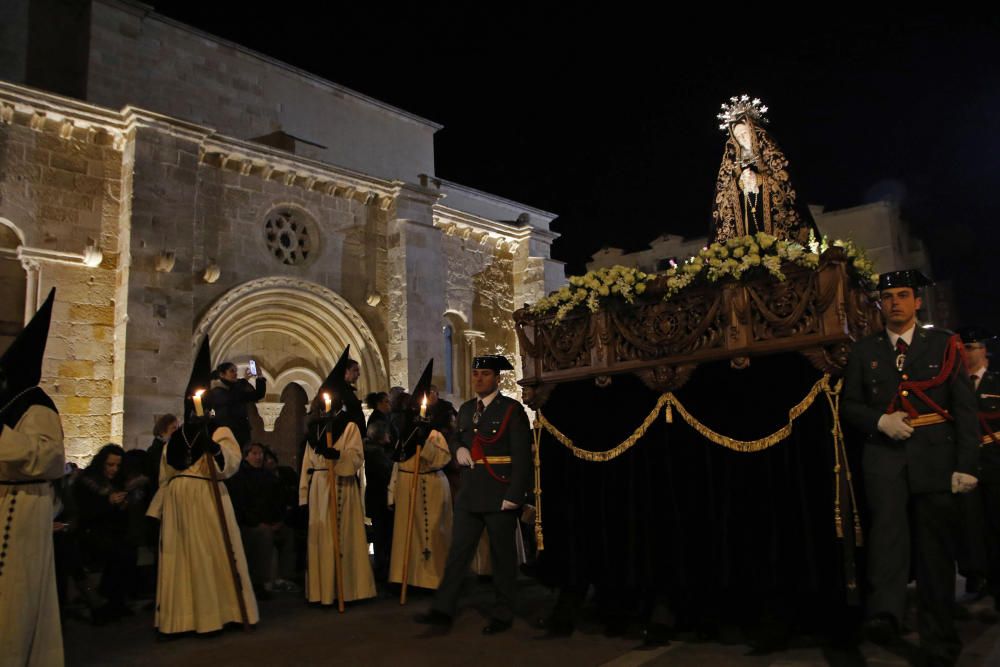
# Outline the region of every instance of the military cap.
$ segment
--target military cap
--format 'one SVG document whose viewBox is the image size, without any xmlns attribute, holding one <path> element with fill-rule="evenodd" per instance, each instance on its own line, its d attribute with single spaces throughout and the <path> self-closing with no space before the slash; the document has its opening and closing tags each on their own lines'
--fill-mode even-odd
<svg viewBox="0 0 1000 667">
<path fill-rule="evenodd" d="M 513 370 L 514 368 L 505 356 L 501 355 L 485 355 L 475 357 L 473 361 L 473 369 L 488 369 L 498 373 L 504 370 Z"/>
<path fill-rule="evenodd" d="M 901 270 L 880 274 L 878 287 L 879 291 L 894 288 L 908 287 L 916 289 L 931 285 L 932 283 L 925 275 L 918 270 Z"/>
</svg>

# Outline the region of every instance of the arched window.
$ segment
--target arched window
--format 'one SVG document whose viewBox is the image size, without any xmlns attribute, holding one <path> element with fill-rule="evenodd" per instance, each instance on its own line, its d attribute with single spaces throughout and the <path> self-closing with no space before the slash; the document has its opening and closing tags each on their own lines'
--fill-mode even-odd
<svg viewBox="0 0 1000 667">
<path fill-rule="evenodd" d="M 27 279 L 26 272 L 17 253 L 17 248 L 22 245 L 21 239 L 17 232 L 4 221 L 0 221 L 0 350 L 6 349 L 23 327 L 27 315 L 26 311 Z"/>
<path fill-rule="evenodd" d="M 454 399 L 460 402 L 466 398 L 471 364 L 471 353 L 465 334 L 467 327 L 464 319 L 460 314 L 450 311 L 444 314 L 444 320 L 442 326 L 442 345 L 443 349 L 445 386 L 444 392 L 449 400 Z"/>
<path fill-rule="evenodd" d="M 454 365 L 453 342 L 453 329 L 451 325 L 447 323 L 442 327 L 444 339 L 444 360 L 445 394 L 454 395 Z"/>
</svg>

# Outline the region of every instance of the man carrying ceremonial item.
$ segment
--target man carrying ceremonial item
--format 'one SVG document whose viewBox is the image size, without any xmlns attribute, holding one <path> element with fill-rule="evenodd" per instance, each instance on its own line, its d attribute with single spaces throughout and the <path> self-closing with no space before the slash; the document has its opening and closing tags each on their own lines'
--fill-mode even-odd
<svg viewBox="0 0 1000 667">
<path fill-rule="evenodd" d="M 349 359 L 347 348 L 313 400 L 307 425 L 307 444 L 303 454 L 299 490 L 299 504 L 309 507 L 307 572 L 305 592 L 308 602 L 330 605 L 336 600 L 341 611 L 345 602 L 374 597 L 376 593 L 373 571 L 369 558 L 361 496 L 357 475 L 364 463 L 364 451 L 359 427 L 344 410 L 342 395 L 347 391 L 344 376 Z"/>
<path fill-rule="evenodd" d="M 411 396 L 404 427 L 399 439 L 394 457 L 397 462 L 393 468 L 389 489 L 389 504 L 395 506 L 389 581 L 429 589 L 437 589 L 445 569 L 446 558 L 452 534 L 453 514 L 450 487 L 443 469 L 452 459 L 448 443 L 440 431 L 433 427 L 429 401 L 433 359 L 427 365 Z"/>
<path fill-rule="evenodd" d="M 921 305 L 920 288 L 930 283 L 917 271 L 900 271 L 881 275 L 879 289 L 886 330 L 857 341 L 851 352 L 845 373 L 843 412 L 847 421 L 867 435 L 863 453 L 864 478 L 871 512 L 868 577 L 870 586 L 865 631 L 870 640 L 885 644 L 897 636 L 904 614 L 912 544 L 918 593 L 918 625 L 922 651 L 931 664 L 953 665 L 962 646 L 952 619 L 955 586 L 953 531 L 958 509 L 953 494 L 971 491 L 977 485 L 979 437 L 973 389 L 962 360 L 963 348 L 957 335 L 917 326 L 916 314 Z"/>
<path fill-rule="evenodd" d="M 173 433 L 163 451 L 160 468 L 159 489 L 146 514 L 160 520 L 160 551 L 154 624 L 160 633 L 169 634 L 187 632 L 207 633 L 219 630 L 227 623 L 240 622 L 247 628 L 256 624 L 259 616 L 236 517 L 224 480 L 239 471 L 243 453 L 229 427 L 218 427 L 211 418 L 211 401 L 205 391 L 210 385 L 212 373 L 209 342 L 206 336 L 199 351 L 184 398 L 184 424 Z"/>
<path fill-rule="evenodd" d="M 50 481 L 62 478 L 64 461 L 63 436 L 59 415 L 53 402 L 39 386 L 43 357 L 49 329 L 55 290 L 53 289 L 40 309 L 0 358 L 0 527 L 2 534 L 0 545 L 0 663 L 7 665 L 47 666 L 63 664 L 63 649 L 53 550 L 53 494 Z"/>
<path fill-rule="evenodd" d="M 483 628 L 484 635 L 506 631 L 512 625 L 517 566 L 514 537 L 520 508 L 524 503 L 532 483 L 532 460 L 530 426 L 524 409 L 518 402 L 499 393 L 499 372 L 514 369 L 504 356 L 491 355 L 474 358 L 471 383 L 478 397 L 463 404 L 459 411 L 455 459 L 462 468 L 461 485 L 455 502 L 453 535 L 443 577 L 429 612 L 417 616 L 417 622 L 449 628 L 456 612 L 459 592 L 484 528 L 488 531 L 496 597 L 489 624 Z"/>
</svg>

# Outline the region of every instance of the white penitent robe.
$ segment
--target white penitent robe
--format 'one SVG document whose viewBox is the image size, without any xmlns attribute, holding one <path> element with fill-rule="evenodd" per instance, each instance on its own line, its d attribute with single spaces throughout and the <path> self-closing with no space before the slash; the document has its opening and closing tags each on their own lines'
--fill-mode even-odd
<svg viewBox="0 0 1000 667">
<path fill-rule="evenodd" d="M 415 476 L 418 481 L 417 485 L 406 577 L 408 585 L 436 590 L 443 574 L 451 539 L 453 516 L 450 488 L 447 478 L 442 470 L 452 459 L 447 442 L 439 431 L 432 430 L 421 450 L 418 475 L 414 476 L 415 457 L 394 466 L 389 488 L 389 505 L 395 505 L 392 550 L 389 581 L 401 584 L 411 495 Z"/>
<path fill-rule="evenodd" d="M 357 476 L 364 463 L 363 444 L 357 427 L 353 422 L 348 424 L 334 446 L 340 453 L 339 459 L 329 461 L 308 444 L 304 450 L 299 492 L 299 505 L 309 505 L 307 576 L 305 593 L 308 601 L 329 605 L 336 599 L 330 488 L 328 463 L 332 463 L 337 485 L 338 529 L 345 602 L 374 597 L 376 593 L 373 571 L 369 557 L 364 521 L 363 501 Z"/>
<path fill-rule="evenodd" d="M 49 480 L 59 479 L 63 475 L 64 457 L 62 428 L 58 414 L 48 407 L 36 405 L 28 409 L 13 429 L 0 424 L 0 528 L 3 532 L 0 550 L 0 664 L 34 667 L 63 666 L 63 651 L 58 599 L 55 578 L 52 530 L 53 510 L 53 494 Z"/>
<path fill-rule="evenodd" d="M 189 468 L 180 471 L 167 464 L 165 446 L 160 469 L 160 486 L 147 514 L 161 520 L 159 568 L 157 586 L 157 605 L 154 624 L 162 633 L 196 632 L 203 633 L 219 630 L 228 622 L 242 622 L 236 587 L 211 486 L 209 464 L 216 467 L 221 500 L 250 624 L 259 622 L 259 614 L 249 575 L 240 532 L 226 486 L 221 482 L 239 471 L 241 451 L 230 429 L 224 427 L 215 430 L 212 437 L 221 447 L 225 465 L 220 471 L 214 457 L 203 456 Z"/>
</svg>

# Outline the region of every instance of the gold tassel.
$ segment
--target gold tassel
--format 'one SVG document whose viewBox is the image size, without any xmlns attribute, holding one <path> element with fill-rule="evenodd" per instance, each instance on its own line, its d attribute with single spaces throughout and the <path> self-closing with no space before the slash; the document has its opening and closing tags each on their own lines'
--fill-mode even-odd
<svg viewBox="0 0 1000 667">
<path fill-rule="evenodd" d="M 834 515 L 835 521 L 836 534 L 838 539 L 843 539 L 844 535 L 843 525 L 839 501 L 835 505 Z"/>
<path fill-rule="evenodd" d="M 673 417 L 672 402 L 671 398 L 667 398 L 665 414 L 666 423 L 671 424 L 673 423 Z"/>
<path fill-rule="evenodd" d="M 534 528 L 536 544 L 536 551 L 540 552 L 544 550 L 544 542 L 542 528 L 542 507 L 541 499 L 542 491 L 540 483 L 540 448 L 542 432 L 542 423 L 543 419 L 540 408 L 538 414 L 538 418 L 534 430 L 534 476 L 535 486 L 534 490 L 535 508 L 535 515 Z"/>
<path fill-rule="evenodd" d="M 859 516 L 855 510 L 854 517 L 855 542 L 856 546 L 864 546 L 864 540 L 861 526 Z"/>
</svg>

